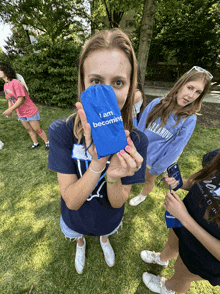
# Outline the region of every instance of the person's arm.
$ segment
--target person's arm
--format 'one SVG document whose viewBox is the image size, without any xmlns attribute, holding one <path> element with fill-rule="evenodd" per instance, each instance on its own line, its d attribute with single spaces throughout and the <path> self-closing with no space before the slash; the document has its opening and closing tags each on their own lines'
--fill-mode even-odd
<svg viewBox="0 0 220 294">
<path fill-rule="evenodd" d="M 178 135 L 174 135 L 174 138 L 171 138 L 170 141 L 166 142 L 167 146 L 166 151 L 158 157 L 158 159 L 153 165 L 150 171 L 150 174 L 157 176 L 167 169 L 167 167 L 171 165 L 182 152 L 191 136 L 194 130 L 196 123 L 196 118 L 197 117 L 193 116 L 192 117 L 188 117 L 181 129 Z"/>
<path fill-rule="evenodd" d="M 25 97 L 18 97 L 18 98 L 14 105 L 10 107 L 5 111 L 4 110 L 3 115 L 7 116 L 11 116 L 13 110 L 14 110 L 18 108 L 23 104 L 24 98 Z"/>
<path fill-rule="evenodd" d="M 65 174 L 57 173 L 58 181 L 60 189 L 61 194 L 68 208 L 74 210 L 78 210 L 83 204 L 92 192 L 94 189 L 100 177 L 101 173 L 94 173 L 101 171 L 105 167 L 105 163 L 101 165 L 97 165 L 94 161 L 91 161 L 90 166 L 86 172 L 84 173 L 82 177 L 78 179 L 76 175 L 74 174 Z M 92 172 L 92 170 L 94 171 L 96 172 Z"/>
<path fill-rule="evenodd" d="M 167 191 L 163 206 L 167 211 L 179 220 L 188 231 L 192 233 L 195 237 L 213 256 L 220 261 L 220 240 L 214 237 L 210 234 L 204 229 L 191 217 L 186 208 L 183 202 L 176 193 L 173 192 L 173 195 L 168 192 Z"/>
</svg>

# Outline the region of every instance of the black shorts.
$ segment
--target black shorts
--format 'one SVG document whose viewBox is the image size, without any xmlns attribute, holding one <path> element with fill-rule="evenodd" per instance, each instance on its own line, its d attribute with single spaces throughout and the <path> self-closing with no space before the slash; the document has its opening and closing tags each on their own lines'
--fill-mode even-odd
<svg viewBox="0 0 220 294">
<path fill-rule="evenodd" d="M 198 254 L 197 256 L 182 240 L 181 232 L 181 228 L 175 228 L 173 229 L 179 240 L 179 254 L 183 262 L 189 271 L 194 274 L 197 275 L 206 280 L 209 281 L 212 286 L 216 286 L 220 285 L 220 273 L 216 274 L 210 271 L 209 268 L 209 260 L 207 257 L 207 266 L 208 267 L 204 268 L 204 263 L 202 264 L 198 258 Z M 219 268 L 220 264 L 218 267 Z"/>
</svg>

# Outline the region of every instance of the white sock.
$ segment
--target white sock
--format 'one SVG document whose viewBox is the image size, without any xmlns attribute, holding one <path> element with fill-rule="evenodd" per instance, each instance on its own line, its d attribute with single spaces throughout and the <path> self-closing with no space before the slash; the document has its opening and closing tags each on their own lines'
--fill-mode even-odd
<svg viewBox="0 0 220 294">
<path fill-rule="evenodd" d="M 44 143 L 47 145 L 49 145 L 49 141 Z"/>
<path fill-rule="evenodd" d="M 35 143 L 32 145 L 36 146 L 40 143 L 37 143 L 39 142 Z"/>
<path fill-rule="evenodd" d="M 138 196 L 142 197 L 146 197 L 146 195 L 139 194 Z"/>
</svg>

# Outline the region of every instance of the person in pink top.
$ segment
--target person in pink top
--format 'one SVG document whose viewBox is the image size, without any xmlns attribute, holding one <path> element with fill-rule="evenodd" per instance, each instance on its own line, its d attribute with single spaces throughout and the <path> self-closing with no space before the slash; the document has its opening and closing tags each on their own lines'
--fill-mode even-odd
<svg viewBox="0 0 220 294">
<path fill-rule="evenodd" d="M 40 126 L 40 116 L 37 108 L 30 98 L 24 86 L 21 82 L 16 79 L 16 74 L 13 68 L 6 63 L 0 62 L 0 78 L 5 81 L 4 88 L 5 96 L 8 101 L 8 109 L 3 112 L 3 115 L 10 119 L 13 110 L 16 110 L 18 116 L 18 120 L 20 120 L 25 128 L 28 132 L 34 144 L 27 149 L 31 150 L 39 147 L 38 138 L 38 134 L 44 141 L 46 146 L 46 150 L 49 150 L 49 142 L 46 134 Z"/>
</svg>

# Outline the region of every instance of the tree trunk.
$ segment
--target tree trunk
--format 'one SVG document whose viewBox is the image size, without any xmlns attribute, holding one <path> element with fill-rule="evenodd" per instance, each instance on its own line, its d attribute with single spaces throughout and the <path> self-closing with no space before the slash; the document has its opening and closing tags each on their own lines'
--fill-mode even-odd
<svg viewBox="0 0 220 294">
<path fill-rule="evenodd" d="M 142 19 L 140 33 L 140 38 L 138 52 L 137 56 L 138 62 L 140 66 L 141 72 L 141 81 L 143 86 L 144 86 L 146 67 L 147 69 L 147 64 L 152 36 L 153 32 L 154 17 L 155 13 L 156 0 L 144 0 L 144 5 Z"/>
</svg>

